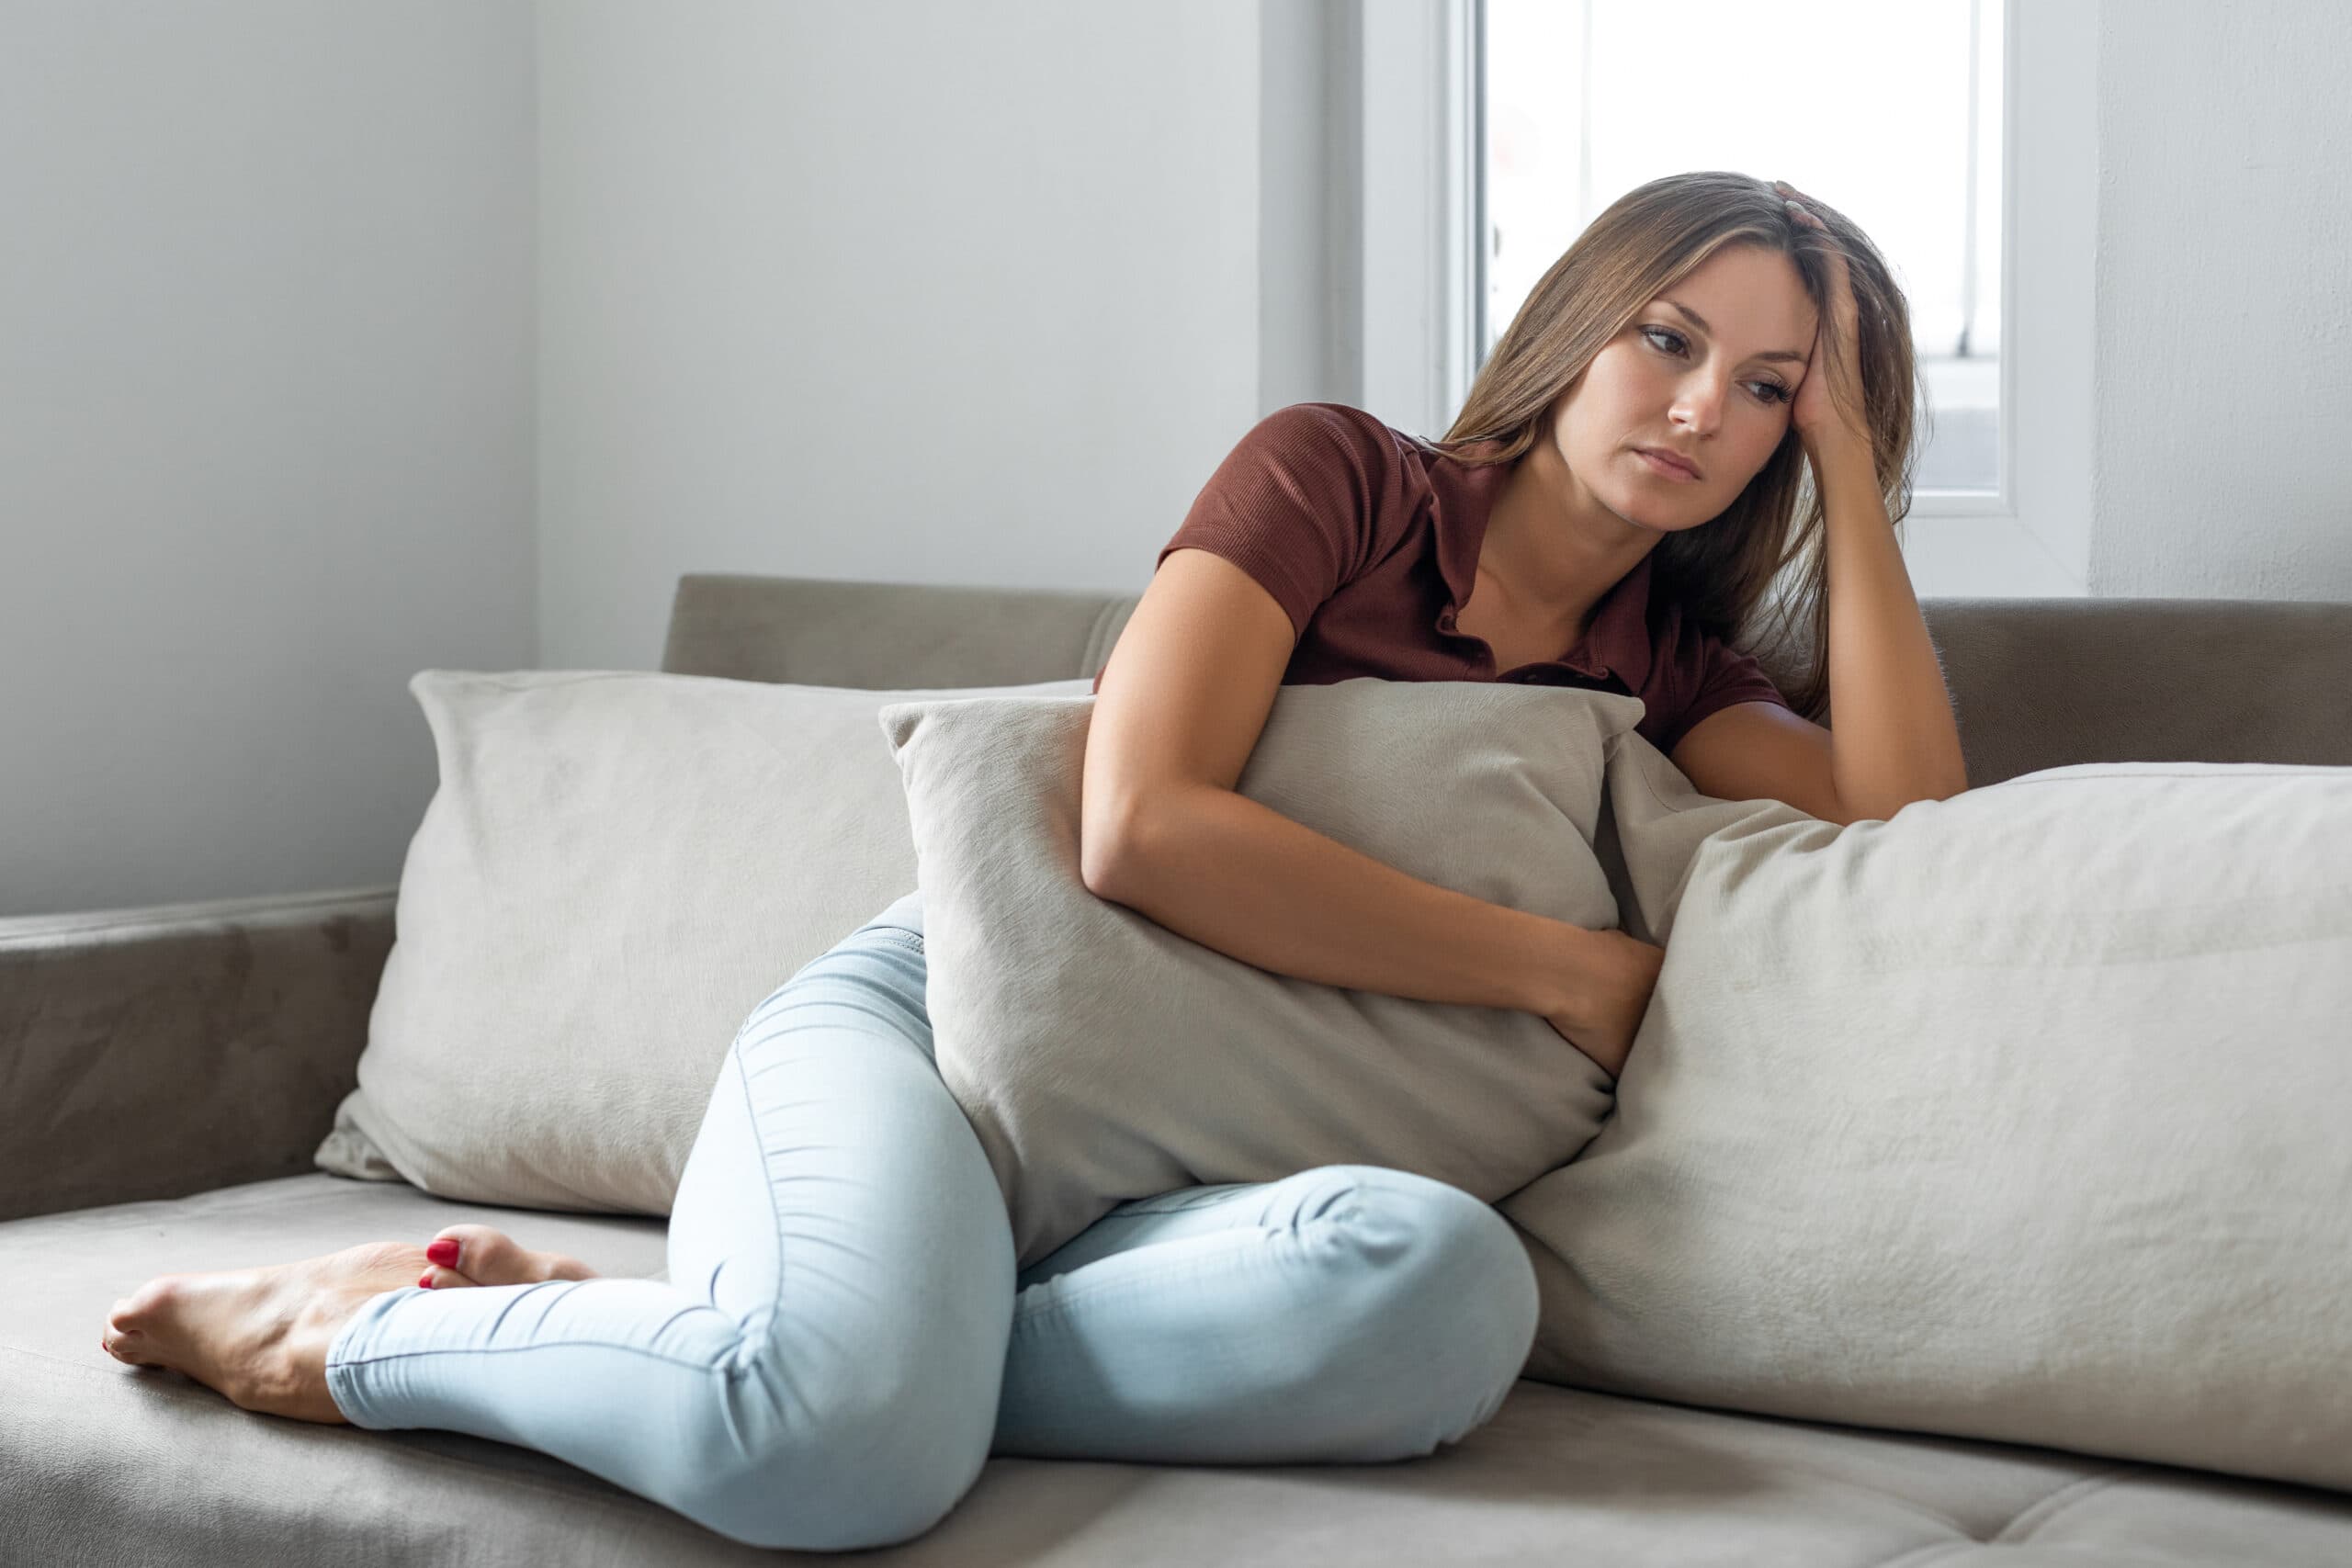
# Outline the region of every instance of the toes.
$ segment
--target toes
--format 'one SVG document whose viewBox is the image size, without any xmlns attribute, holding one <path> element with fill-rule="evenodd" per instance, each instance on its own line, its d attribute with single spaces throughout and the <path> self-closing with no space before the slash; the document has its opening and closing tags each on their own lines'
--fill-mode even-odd
<svg viewBox="0 0 2352 1568">
<path fill-rule="evenodd" d="M 117 1311 L 109 1315 L 108 1321 L 99 1338 L 100 1348 L 110 1357 L 130 1365 L 160 1364 L 151 1353 L 153 1348 L 144 1334 L 134 1328 L 128 1328 L 121 1323 L 119 1303 Z"/>
<path fill-rule="evenodd" d="M 447 1289 L 477 1286 L 482 1282 L 454 1269 L 428 1264 L 416 1282 L 420 1287 L 429 1289 Z"/>
<path fill-rule="evenodd" d="M 115 1359 L 132 1364 L 138 1364 L 137 1348 L 161 1294 L 160 1280 L 151 1280 L 130 1295 L 116 1299 L 109 1308 L 100 1337 L 100 1348 Z"/>
<path fill-rule="evenodd" d="M 148 1280 L 130 1294 L 113 1302 L 108 1313 L 107 1326 L 119 1333 L 140 1331 L 157 1316 L 172 1294 L 176 1276 L 158 1276 Z"/>
<path fill-rule="evenodd" d="M 584 1263 L 560 1253 L 527 1250 L 504 1233 L 488 1225 L 467 1224 L 446 1227 L 426 1248 L 426 1258 L 435 1268 L 458 1276 L 462 1282 L 482 1285 L 535 1283 L 551 1280 L 584 1280 L 597 1277 Z"/>
<path fill-rule="evenodd" d="M 529 1282 L 538 1277 L 530 1269 L 530 1256 L 504 1233 L 488 1225 L 463 1224 L 444 1228 L 426 1247 L 426 1258 L 435 1271 L 447 1271 L 475 1284 L 502 1284 Z"/>
</svg>

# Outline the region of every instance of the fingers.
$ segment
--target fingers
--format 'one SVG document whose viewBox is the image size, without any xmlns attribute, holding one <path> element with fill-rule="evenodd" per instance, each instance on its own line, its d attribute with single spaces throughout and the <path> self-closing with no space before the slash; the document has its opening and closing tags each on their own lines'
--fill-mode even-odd
<svg viewBox="0 0 2352 1568">
<path fill-rule="evenodd" d="M 1784 207 L 1796 220 L 1813 228 L 1826 232 L 1826 226 L 1806 205 L 1808 198 L 1783 181 L 1775 180 L 1772 186 L 1784 197 Z"/>
</svg>

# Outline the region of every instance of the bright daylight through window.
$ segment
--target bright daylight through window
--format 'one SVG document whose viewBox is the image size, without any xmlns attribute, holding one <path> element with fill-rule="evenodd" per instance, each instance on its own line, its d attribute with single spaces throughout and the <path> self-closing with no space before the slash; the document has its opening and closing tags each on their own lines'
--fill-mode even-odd
<svg viewBox="0 0 2352 1568">
<path fill-rule="evenodd" d="M 1487 286 L 1477 353 L 1481 363 L 1541 276 L 1600 210 L 1630 188 L 1666 174 L 1723 168 L 1785 181 L 1838 207 L 1872 236 L 1907 295 L 1924 389 L 1917 491 L 1981 492 L 1998 488 L 2002 253 L 2002 0 L 1689 0 L 1663 8 L 1646 0 L 1486 0 L 1484 43 Z"/>
</svg>

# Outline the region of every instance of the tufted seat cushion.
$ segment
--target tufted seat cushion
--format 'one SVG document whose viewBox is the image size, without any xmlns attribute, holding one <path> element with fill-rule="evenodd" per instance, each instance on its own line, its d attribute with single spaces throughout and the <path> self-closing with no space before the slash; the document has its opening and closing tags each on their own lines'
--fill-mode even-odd
<svg viewBox="0 0 2352 1568">
<path fill-rule="evenodd" d="M 1495 1420 L 1430 1459 L 1379 1466 L 1182 1467 L 997 1459 L 939 1529 L 903 1546 L 859 1555 L 869 1564 L 1166 1564 L 1589 1563 L 1876 1568 L 1881 1564 L 2075 1568 L 2264 1564 L 2269 1568 L 2337 1568 L 2352 1560 L 2352 1495 L 2027 1448 L 1727 1414 L 1522 1382 Z M 663 1221 L 503 1210 L 440 1200 L 412 1187 L 310 1175 L 1 1224 L 0 1472 L 19 1477 L 0 1562 L 245 1566 L 250 1563 L 763 1564 L 805 1556 L 744 1548 L 544 1454 L 451 1433 L 363 1431 L 250 1415 L 176 1374 L 121 1366 L 96 1343 L 107 1306 L 152 1274 L 294 1260 L 369 1239 L 416 1239 L 464 1219 L 503 1225 L 528 1245 L 571 1251 L 607 1273 L 659 1273 Z"/>
</svg>

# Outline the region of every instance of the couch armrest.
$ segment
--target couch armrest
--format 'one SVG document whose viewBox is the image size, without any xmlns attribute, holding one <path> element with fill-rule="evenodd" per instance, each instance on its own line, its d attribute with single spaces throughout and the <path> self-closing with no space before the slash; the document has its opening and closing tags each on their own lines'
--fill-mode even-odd
<svg viewBox="0 0 2352 1568">
<path fill-rule="evenodd" d="M 379 979 L 392 942 L 395 888 L 368 889 L 0 919 L 0 1220 L 101 1204 L 183 1196 L 225 1185 L 306 1172 L 343 1096 L 353 1088 Z"/>
</svg>

